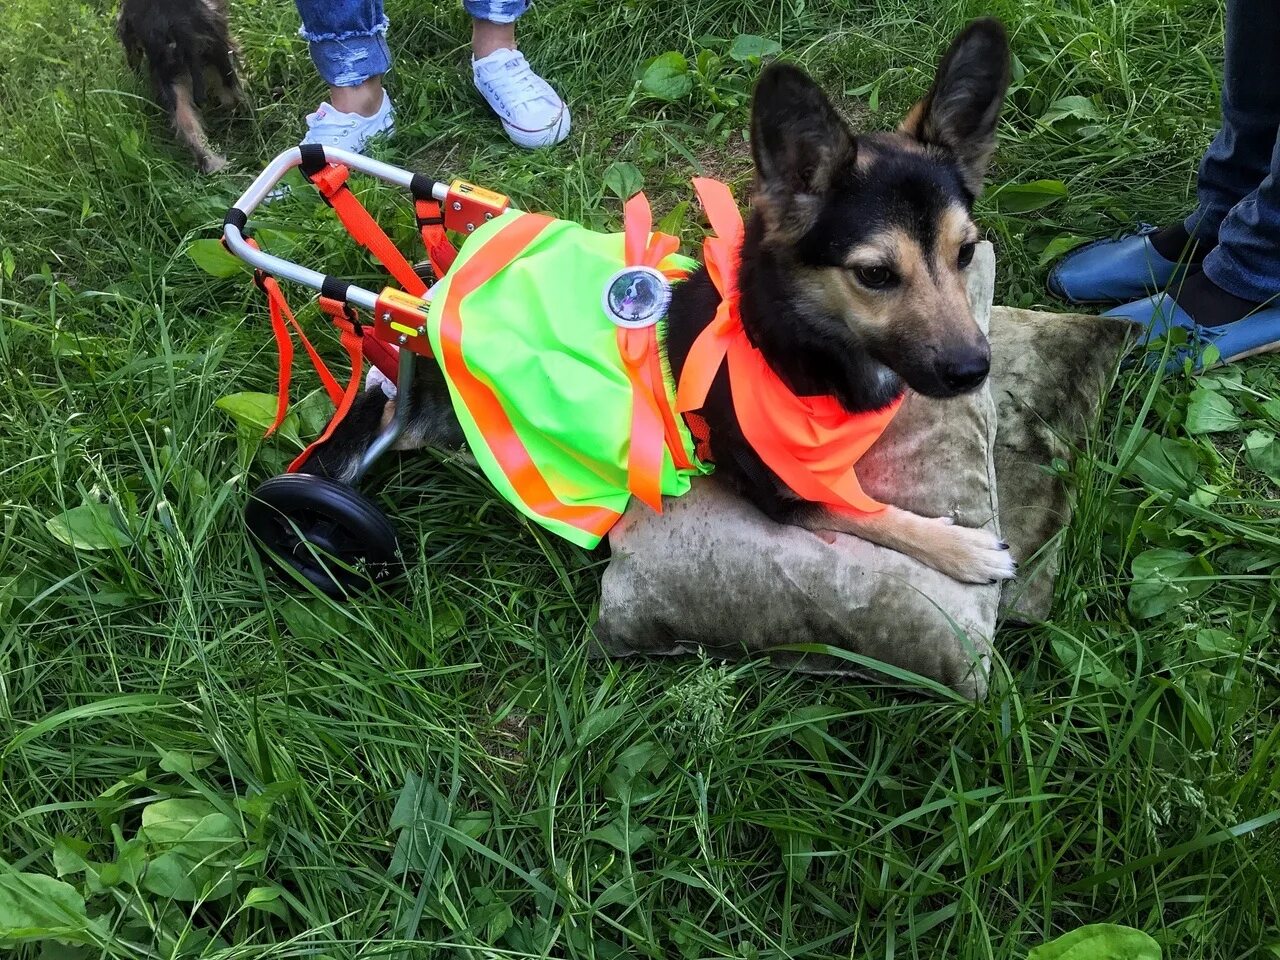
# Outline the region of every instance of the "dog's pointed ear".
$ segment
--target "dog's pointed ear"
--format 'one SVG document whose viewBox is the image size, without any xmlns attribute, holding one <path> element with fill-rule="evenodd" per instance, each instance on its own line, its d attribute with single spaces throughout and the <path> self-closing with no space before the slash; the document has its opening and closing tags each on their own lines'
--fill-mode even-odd
<svg viewBox="0 0 1280 960">
<path fill-rule="evenodd" d="M 1011 75 L 1009 46 L 1005 28 L 999 20 L 988 18 L 974 21 L 955 39 L 941 61 L 932 86 L 924 98 L 915 105 L 901 125 L 900 130 L 924 143 L 947 148 L 957 157 L 967 189 L 975 196 L 981 192 L 984 178 L 996 144 L 996 129 Z"/>
<path fill-rule="evenodd" d="M 840 170 L 854 160 L 856 150 L 854 136 L 820 88 L 799 68 L 785 64 L 773 64 L 763 71 L 756 85 L 752 109 L 751 144 L 760 188 L 764 193 L 788 198 L 826 195 Z"/>
</svg>

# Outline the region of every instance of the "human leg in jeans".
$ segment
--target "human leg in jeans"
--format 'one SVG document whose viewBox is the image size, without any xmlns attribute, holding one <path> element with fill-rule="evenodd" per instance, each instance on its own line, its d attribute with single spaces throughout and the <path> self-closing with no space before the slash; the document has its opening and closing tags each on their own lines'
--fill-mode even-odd
<svg viewBox="0 0 1280 960">
<path fill-rule="evenodd" d="M 1222 105 L 1223 125 L 1201 161 L 1197 189 L 1198 207 L 1187 219 L 1147 235 L 1105 242 L 1065 256 L 1050 276 L 1050 290 L 1073 302 L 1132 299 L 1144 285 L 1150 292 L 1167 286 L 1202 309 L 1201 296 L 1205 282 L 1196 268 L 1205 261 L 1212 265 L 1228 257 L 1215 250 L 1232 209 L 1254 193 L 1270 172 L 1280 124 L 1280 59 L 1274 54 L 1280 43 L 1280 5 L 1271 0 L 1228 0 Z M 1209 277 L 1220 276 L 1233 292 L 1239 290 L 1251 297 L 1259 293 L 1256 283 L 1249 288 L 1235 281 L 1236 271 L 1208 266 Z M 1258 241 L 1275 251 L 1274 232 L 1271 239 L 1259 236 Z M 1257 250 L 1249 256 L 1255 266 L 1241 266 L 1243 270 L 1256 270 Z M 1216 310 L 1205 314 L 1212 320 L 1222 320 Z M 1266 202 L 1255 219 L 1265 219 Z M 1251 214 L 1241 210 L 1246 222 Z"/>
<path fill-rule="evenodd" d="M 473 80 L 478 90 L 498 116 L 508 137 L 518 145 L 531 148 L 559 143 L 569 135 L 570 115 L 567 107 L 553 88 L 533 71 L 516 46 L 514 22 L 528 10 L 529 0 L 463 0 L 463 7 L 473 20 Z"/>
<path fill-rule="evenodd" d="M 311 57 L 318 71 L 330 88 L 329 100 L 307 117 L 308 132 L 302 142 L 338 146 L 360 153 L 371 136 L 393 130 L 393 113 L 390 101 L 382 87 L 382 78 L 392 63 L 386 37 L 388 23 L 381 0 L 294 0 L 302 19 L 301 36 L 308 41 Z"/>
<path fill-rule="evenodd" d="M 388 23 L 380 0 L 295 0 L 304 24 L 300 34 L 308 41 L 313 62 L 330 88 L 330 100 L 307 118 L 308 132 L 303 141 L 339 146 L 360 151 L 371 136 L 391 130 L 394 121 L 390 101 L 382 87 L 382 76 L 392 64 L 386 38 Z M 514 21 L 527 9 L 527 0 L 465 0 L 464 5 L 473 18 L 473 70 L 477 88 L 497 113 L 512 140 L 524 146 L 542 146 L 560 142 L 569 132 L 569 112 L 553 89 L 532 71 L 515 44 Z"/>
</svg>

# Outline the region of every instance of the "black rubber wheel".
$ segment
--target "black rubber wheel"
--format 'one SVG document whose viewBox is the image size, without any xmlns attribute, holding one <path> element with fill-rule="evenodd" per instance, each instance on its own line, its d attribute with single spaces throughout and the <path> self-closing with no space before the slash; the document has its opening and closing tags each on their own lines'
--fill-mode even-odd
<svg viewBox="0 0 1280 960">
<path fill-rule="evenodd" d="M 393 525 L 373 502 L 349 486 L 311 474 L 297 473 L 278 475 L 261 484 L 245 506 L 245 522 L 260 553 L 279 568 L 296 572 L 327 595 L 340 599 L 390 579 L 402 570 L 402 558 Z"/>
</svg>

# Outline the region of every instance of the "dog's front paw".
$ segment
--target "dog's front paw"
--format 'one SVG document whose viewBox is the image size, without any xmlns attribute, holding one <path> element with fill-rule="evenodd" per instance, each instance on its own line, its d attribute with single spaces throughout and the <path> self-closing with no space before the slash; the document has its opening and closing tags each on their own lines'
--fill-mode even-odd
<svg viewBox="0 0 1280 960">
<path fill-rule="evenodd" d="M 942 517 L 927 522 L 937 525 L 935 548 L 925 562 L 960 582 L 979 584 L 993 584 L 999 581 L 1013 578 L 1016 574 L 1016 564 L 1007 543 L 988 530 L 957 525 L 951 518 Z"/>
<path fill-rule="evenodd" d="M 209 153 L 199 157 L 199 165 L 201 172 L 207 175 L 211 175 L 219 172 L 227 166 L 228 160 L 224 157 L 217 154 Z"/>
</svg>

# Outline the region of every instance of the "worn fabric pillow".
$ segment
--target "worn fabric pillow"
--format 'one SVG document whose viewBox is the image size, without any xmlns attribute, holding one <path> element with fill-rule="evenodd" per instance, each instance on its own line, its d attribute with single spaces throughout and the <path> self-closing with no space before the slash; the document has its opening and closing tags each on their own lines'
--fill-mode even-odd
<svg viewBox="0 0 1280 960">
<path fill-rule="evenodd" d="M 999 489 L 1000 527 L 1019 562 L 1019 578 L 1004 584 L 1000 612 L 1007 621 L 1042 621 L 1050 615 L 1062 535 L 1070 521 L 1074 499 L 1063 479 L 1047 470 L 1056 458 L 1069 461 L 1073 447 L 1087 434 L 1112 383 L 1121 356 L 1126 350 L 1134 328 L 1125 320 L 1096 316 L 1058 314 L 994 307 L 990 323 L 992 358 L 991 391 L 999 414 L 994 459 Z"/>
<path fill-rule="evenodd" d="M 727 656 L 770 653 L 775 662 L 815 672 L 864 673 L 838 657 L 777 651 L 783 645 L 824 644 L 931 677 L 972 698 L 982 697 L 1001 588 L 962 584 L 900 553 L 845 535 L 831 546 L 806 530 L 772 523 L 749 504 L 709 480 L 698 482 L 685 497 L 667 501 L 662 516 L 634 505 L 609 535 L 612 557 L 604 575 L 596 635 L 603 649 L 612 655 L 685 653 L 700 649 Z M 996 527 L 998 510 L 993 458 L 996 412 L 988 386 L 964 398 L 942 402 L 910 394 L 888 430 L 859 464 L 859 479 L 869 495 L 929 516 L 952 515 L 962 524 Z M 982 244 L 970 273 L 970 298 L 978 324 L 986 329 L 993 295 L 994 258 L 989 244 Z"/>
</svg>

